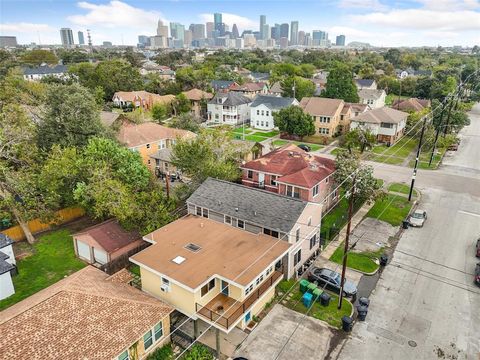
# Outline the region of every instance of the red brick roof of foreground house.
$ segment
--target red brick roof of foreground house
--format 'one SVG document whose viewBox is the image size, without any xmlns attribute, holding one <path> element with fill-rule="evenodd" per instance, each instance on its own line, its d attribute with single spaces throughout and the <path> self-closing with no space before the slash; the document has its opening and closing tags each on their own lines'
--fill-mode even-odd
<svg viewBox="0 0 480 360">
<path fill-rule="evenodd" d="M 209 99 L 213 98 L 213 94 L 203 91 L 195 88 L 188 91 L 182 93 L 190 100 L 193 101 L 199 101 L 203 99 L 211 100 Z"/>
<path fill-rule="evenodd" d="M 431 103 L 430 100 L 414 98 L 404 99 L 406 100 L 399 99 L 395 100 L 392 105 L 392 108 L 399 110 L 406 111 L 420 111 L 424 109 L 425 108 L 430 107 Z"/>
<path fill-rule="evenodd" d="M 176 139 L 177 137 L 184 138 L 190 138 L 195 136 L 195 134 L 189 131 L 185 130 L 166 127 L 152 122 L 147 122 L 139 124 L 136 124 L 128 122 L 124 122 L 120 128 L 117 137 L 118 141 L 130 148 L 159 141 L 165 139 Z"/>
<path fill-rule="evenodd" d="M 119 276 L 110 276 L 90 265 L 81 270 L 3 311 L 0 322 L 0 358 L 5 359 L 81 359 L 96 360 L 113 359 L 138 340 L 150 329 L 175 310 L 170 306 L 121 281 L 128 280 L 124 273 Z"/>
<path fill-rule="evenodd" d="M 243 165 L 242 169 L 254 170 L 280 176 L 276 181 L 306 188 L 310 188 L 332 174 L 335 170 L 335 162 L 330 159 L 308 153 L 293 144 L 287 144 L 255 160 L 250 161 Z"/>
</svg>

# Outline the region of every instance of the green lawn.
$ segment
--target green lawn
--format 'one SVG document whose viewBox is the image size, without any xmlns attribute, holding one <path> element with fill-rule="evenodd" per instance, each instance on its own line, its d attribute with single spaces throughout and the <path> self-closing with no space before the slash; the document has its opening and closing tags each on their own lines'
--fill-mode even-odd
<svg viewBox="0 0 480 360">
<path fill-rule="evenodd" d="M 389 185 L 388 190 L 388 191 L 400 193 L 408 195 L 410 190 L 410 185 L 399 183 L 393 183 Z M 414 188 L 414 196 L 418 195 L 417 194 L 417 192 Z"/>
<path fill-rule="evenodd" d="M 405 136 L 392 146 L 388 147 L 385 145 L 378 145 L 373 148 L 372 151 L 375 154 L 380 154 L 383 156 L 388 156 L 392 155 L 400 158 L 406 158 L 416 147 L 417 143 L 416 139 L 410 138 L 412 137 Z"/>
<path fill-rule="evenodd" d="M 368 156 L 368 160 L 374 161 L 376 162 L 389 164 L 394 165 L 399 165 L 403 163 L 404 159 L 404 158 L 394 156 L 390 156 L 380 155 L 371 154 Z"/>
<path fill-rule="evenodd" d="M 263 136 L 269 138 L 279 135 L 279 131 L 278 130 L 266 131 L 256 130 L 254 134 L 253 135 Z"/>
<path fill-rule="evenodd" d="M 393 102 L 394 101 L 400 98 L 401 99 L 406 99 L 409 97 L 405 96 L 400 96 L 392 94 L 388 94 L 390 95 L 387 95 L 385 101 L 385 105 L 390 106 Z"/>
<path fill-rule="evenodd" d="M 292 143 L 297 145 L 304 144 L 308 145 L 311 149 L 311 151 L 316 151 L 322 148 L 323 148 L 323 146 L 316 144 L 304 142 L 295 141 L 285 140 L 275 140 L 271 143 L 276 146 L 282 146 L 288 143 Z"/>
<path fill-rule="evenodd" d="M 423 169 L 429 170 L 433 170 L 437 169 L 440 164 L 440 163 L 445 152 L 445 149 L 441 148 L 443 149 L 438 149 L 437 153 L 434 155 L 431 166 L 429 166 L 430 156 L 431 158 L 431 152 L 421 152 L 419 159 L 418 168 Z M 415 164 L 415 159 L 412 159 L 409 163 L 409 167 L 413 168 Z"/>
<path fill-rule="evenodd" d="M 230 131 L 233 133 L 242 135 L 243 133 L 248 134 L 252 133 L 254 130 L 250 129 L 252 128 L 245 127 L 244 131 L 242 127 L 239 127 L 232 130 Z"/>
<path fill-rule="evenodd" d="M 369 211 L 366 216 L 390 223 L 393 226 L 399 226 L 402 222 L 407 216 L 412 205 L 405 197 L 398 195 L 388 194 L 381 199 L 377 200 L 374 205 Z"/>
<path fill-rule="evenodd" d="M 347 267 L 354 269 L 367 273 L 371 273 L 377 270 L 379 266 L 373 259 L 378 259 L 383 252 L 383 249 L 380 249 L 376 252 L 361 252 L 359 253 L 351 251 L 348 253 L 347 262 Z M 330 260 L 338 264 L 343 264 L 344 246 L 343 242 L 335 251 L 330 258 Z"/>
<path fill-rule="evenodd" d="M 49 286 L 76 271 L 87 265 L 83 262 L 75 257 L 72 237 L 68 230 L 59 230 L 43 236 L 32 246 L 29 246 L 33 254 L 17 261 L 17 265 L 19 274 L 12 278 L 15 290 L 15 294 L 4 300 L 0 301 L 0 311 Z"/>
<path fill-rule="evenodd" d="M 299 284 L 296 284 L 291 291 L 291 295 L 288 299 L 288 294 L 285 298 L 286 302 L 281 304 L 297 312 L 304 314 L 308 311 L 308 315 L 315 318 L 326 322 L 332 326 L 340 329 L 342 324 L 341 319 L 344 316 L 350 316 L 352 309 L 352 304 L 344 298 L 342 302 L 342 310 L 337 310 L 338 300 L 338 295 L 331 292 L 327 291 L 331 296 L 330 304 L 326 307 L 321 305 L 318 301 L 314 302 L 310 309 L 304 306 L 302 302 L 302 297 L 303 295 L 300 291 Z M 278 289 L 283 292 L 291 288 L 294 284 L 296 280 L 285 280 L 279 284 Z"/>
</svg>

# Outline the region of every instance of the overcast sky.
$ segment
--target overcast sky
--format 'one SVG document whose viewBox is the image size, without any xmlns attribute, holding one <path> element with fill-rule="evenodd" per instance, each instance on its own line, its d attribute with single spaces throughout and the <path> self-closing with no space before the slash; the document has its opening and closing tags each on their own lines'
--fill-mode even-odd
<svg viewBox="0 0 480 360">
<path fill-rule="evenodd" d="M 258 30 L 260 14 L 266 15 L 268 24 L 299 21 L 299 29 L 308 32 L 315 30 L 327 31 L 331 40 L 340 34 L 346 34 L 347 42 L 360 41 L 380 46 L 440 46 L 460 45 L 467 46 L 480 45 L 480 0 L 300 0 L 219 0 L 215 1 L 191 0 L 112 0 L 91 0 L 83 1 L 61 0 L 0 0 L 0 35 L 16 35 L 20 44 L 34 42 L 44 44 L 60 44 L 59 28 L 64 27 L 72 28 L 77 43 L 77 31 L 91 29 L 93 44 L 100 44 L 104 41 L 110 41 L 115 44 L 136 45 L 138 34 L 151 35 L 155 33 L 158 19 L 183 23 L 187 28 L 190 23 L 202 23 L 213 20 L 213 12 L 221 12 L 225 23 L 231 27 L 235 22 L 241 31 L 247 29 Z"/>
</svg>

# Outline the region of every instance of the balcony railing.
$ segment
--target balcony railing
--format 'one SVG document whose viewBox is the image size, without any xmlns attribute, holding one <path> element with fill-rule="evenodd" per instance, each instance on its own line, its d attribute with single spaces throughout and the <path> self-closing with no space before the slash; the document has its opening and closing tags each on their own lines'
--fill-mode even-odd
<svg viewBox="0 0 480 360">
<path fill-rule="evenodd" d="M 266 280 L 246 298 L 242 303 L 221 293 L 219 294 L 206 305 L 203 305 L 196 303 L 196 312 L 202 317 L 210 321 L 215 323 L 228 330 L 239 318 L 249 310 L 252 306 L 264 293 L 268 291 L 277 280 L 283 276 L 282 272 L 274 271 L 270 277 Z M 220 302 L 225 312 L 219 312 L 218 309 L 213 309 L 213 304 L 219 304 Z"/>
</svg>

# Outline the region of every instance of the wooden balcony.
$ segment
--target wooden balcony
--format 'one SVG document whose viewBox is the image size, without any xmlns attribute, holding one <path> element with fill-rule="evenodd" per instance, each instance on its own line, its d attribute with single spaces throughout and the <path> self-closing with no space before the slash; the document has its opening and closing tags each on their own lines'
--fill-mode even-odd
<svg viewBox="0 0 480 360">
<path fill-rule="evenodd" d="M 196 310 L 198 315 L 210 322 L 214 322 L 228 331 L 239 318 L 247 312 L 257 300 L 273 286 L 283 275 L 282 272 L 274 271 L 262 284 L 250 293 L 248 297 L 242 302 L 240 302 L 232 298 L 221 293 L 214 297 L 210 302 L 203 306 L 200 304 L 196 303 Z"/>
</svg>

